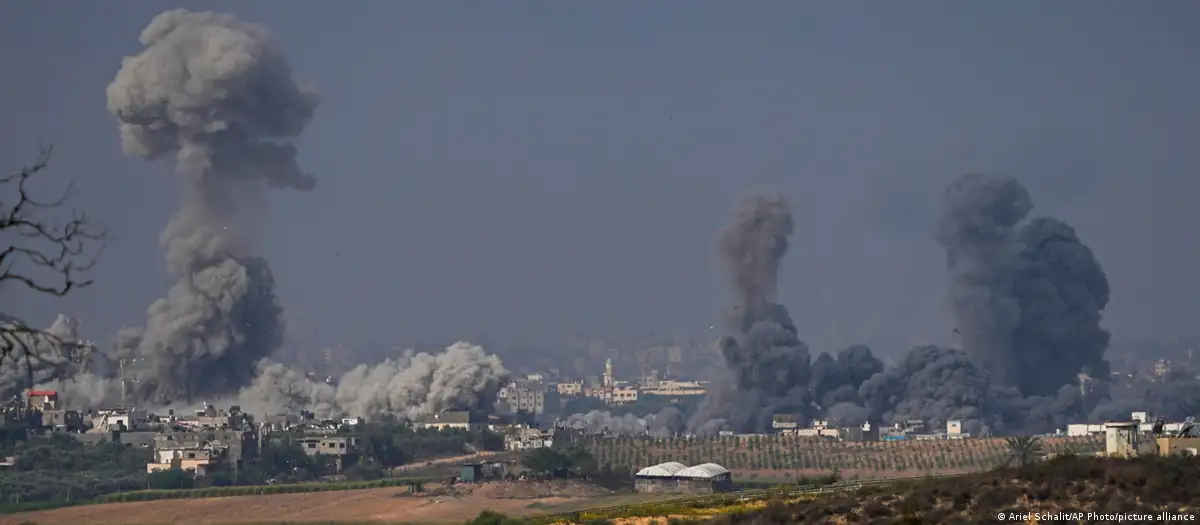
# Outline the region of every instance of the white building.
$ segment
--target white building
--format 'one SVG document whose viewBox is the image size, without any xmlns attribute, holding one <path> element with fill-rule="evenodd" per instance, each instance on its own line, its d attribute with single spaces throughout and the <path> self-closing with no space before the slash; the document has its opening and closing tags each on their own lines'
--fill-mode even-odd
<svg viewBox="0 0 1200 525">
<path fill-rule="evenodd" d="M 962 434 L 962 424 L 960 420 L 948 420 L 947 423 L 947 430 L 946 432 L 948 436 L 957 436 Z"/>
<path fill-rule="evenodd" d="M 1137 455 L 1138 422 L 1109 422 L 1104 425 L 1106 438 L 1106 452 L 1109 457 L 1131 457 Z"/>
<path fill-rule="evenodd" d="M 628 387 L 619 387 L 613 389 L 611 395 L 611 403 L 618 404 L 624 404 L 633 403 L 638 400 L 638 391 L 636 388 Z"/>
<path fill-rule="evenodd" d="M 483 426 L 483 423 L 473 420 L 472 414 L 467 411 L 446 411 L 441 413 L 433 414 L 419 418 L 413 422 L 413 427 L 420 429 L 448 429 L 477 430 Z"/>
<path fill-rule="evenodd" d="M 578 396 L 582 394 L 583 390 L 582 382 L 569 382 L 565 383 L 559 383 L 554 386 L 558 394 L 564 396 Z"/>
</svg>

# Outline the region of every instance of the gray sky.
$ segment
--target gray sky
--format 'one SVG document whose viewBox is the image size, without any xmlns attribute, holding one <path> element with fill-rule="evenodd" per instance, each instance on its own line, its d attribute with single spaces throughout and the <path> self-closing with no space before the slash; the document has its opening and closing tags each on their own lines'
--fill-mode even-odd
<svg viewBox="0 0 1200 525">
<path fill-rule="evenodd" d="M 1200 4 L 1192 1 L 936 2 L 364 2 L 144 2 L 24 1 L 0 3 L 0 64 L 6 72 L 0 104 L 0 157 L 8 171 L 33 159 L 39 142 L 55 142 L 54 177 L 79 181 L 78 205 L 107 222 L 115 235 L 89 288 L 60 301 L 5 291 L 0 309 L 45 324 L 59 311 L 80 316 L 87 336 L 106 340 L 118 326 L 143 324 L 145 308 L 171 285 L 157 240 L 178 198 L 171 166 L 124 157 L 103 93 L 125 56 L 139 52 L 138 34 L 155 14 L 174 7 L 227 11 L 269 27 L 289 52 L 299 80 L 316 84 L 324 100 L 300 143 L 302 164 L 322 179 L 313 193 L 273 192 L 262 230 L 263 251 L 272 263 L 294 337 L 314 346 L 332 342 L 439 340 L 486 335 L 502 339 L 551 340 L 577 331 L 608 335 L 705 333 L 729 295 L 714 265 L 713 240 L 740 193 L 752 189 L 779 189 L 792 199 L 798 225 L 783 271 L 781 299 L 793 311 L 805 339 L 818 350 L 868 340 L 885 352 L 914 337 L 940 340 L 947 327 L 941 311 L 942 258 L 927 235 L 942 183 L 964 171 L 1006 171 L 1025 177 L 1038 210 L 1068 219 L 1096 251 L 1115 289 L 1106 322 L 1118 338 L 1189 333 L 1200 314 L 1200 280 L 1195 278 L 1195 166 L 1200 165 L 1200 77 L 1195 60 Z"/>
</svg>

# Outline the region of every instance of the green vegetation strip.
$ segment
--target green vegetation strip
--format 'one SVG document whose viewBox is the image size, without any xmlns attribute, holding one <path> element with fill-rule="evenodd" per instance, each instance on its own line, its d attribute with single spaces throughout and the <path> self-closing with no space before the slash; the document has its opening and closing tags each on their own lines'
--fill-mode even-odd
<svg viewBox="0 0 1200 525">
<path fill-rule="evenodd" d="M 696 509 L 716 508 L 735 504 L 759 501 L 774 497 L 789 498 L 821 493 L 851 491 L 869 487 L 935 479 L 961 477 L 969 474 L 928 475 L 918 477 L 884 478 L 836 482 L 831 484 L 818 485 L 782 486 L 771 489 L 759 489 L 699 496 L 692 496 L 649 503 L 587 509 L 577 512 L 538 516 L 527 521 L 534 525 L 546 525 L 559 522 L 577 521 L 581 518 L 588 519 L 610 519 L 639 516 L 667 516 L 687 513 Z"/>
<path fill-rule="evenodd" d="M 109 503 L 119 503 L 176 499 L 206 498 L 259 495 L 339 491 L 393 487 L 437 481 L 430 478 L 418 478 L 404 477 L 355 482 L 316 483 L 212 487 L 195 489 L 161 490 L 143 490 L 112 493 L 90 499 L 70 501 L 62 500 L 4 504 L 0 506 L 0 514 L 45 510 L 72 506 Z"/>
</svg>

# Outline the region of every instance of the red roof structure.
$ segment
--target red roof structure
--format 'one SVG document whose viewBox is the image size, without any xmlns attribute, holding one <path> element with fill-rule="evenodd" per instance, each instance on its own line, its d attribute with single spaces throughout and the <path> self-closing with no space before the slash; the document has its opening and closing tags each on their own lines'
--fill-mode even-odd
<svg viewBox="0 0 1200 525">
<path fill-rule="evenodd" d="M 52 390 L 31 390 L 28 394 L 29 397 L 42 396 L 57 396 L 57 392 Z"/>
</svg>

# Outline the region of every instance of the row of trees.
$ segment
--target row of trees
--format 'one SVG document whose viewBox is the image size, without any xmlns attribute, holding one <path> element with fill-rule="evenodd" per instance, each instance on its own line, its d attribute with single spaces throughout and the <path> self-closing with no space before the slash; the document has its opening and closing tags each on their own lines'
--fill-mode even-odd
<svg viewBox="0 0 1200 525">
<path fill-rule="evenodd" d="M 746 440 L 734 438 L 690 439 L 610 438 L 591 439 L 581 443 L 600 464 L 646 466 L 667 461 L 677 461 L 687 464 L 714 462 L 732 469 L 789 471 L 797 469 L 894 471 L 913 470 L 924 471 L 984 469 L 1003 464 L 1011 455 L 1011 446 L 1023 438 L 882 442 L 842 442 L 824 439 L 781 436 L 764 436 Z M 1101 450 L 1104 442 L 1098 437 L 1056 438 L 1035 441 L 1044 453 L 1060 453 L 1070 450 L 1086 453 Z"/>
<path fill-rule="evenodd" d="M 634 469 L 626 465 L 600 464 L 589 451 L 581 447 L 572 447 L 560 449 L 545 447 L 526 452 L 522 459 L 522 465 L 531 471 L 534 475 L 545 479 L 562 478 L 579 478 L 607 488 L 626 488 L 632 485 Z"/>
<path fill-rule="evenodd" d="M 384 477 L 387 469 L 432 458 L 456 455 L 482 450 L 503 450 L 503 436 L 490 432 L 468 432 L 464 430 L 413 430 L 396 421 L 364 425 L 359 435 L 362 454 L 340 467 L 334 457 L 307 454 L 290 435 L 265 440 L 257 457 L 243 462 L 240 467 L 224 462 L 197 478 L 190 473 L 174 470 L 147 474 L 145 465 L 152 460 L 152 449 L 110 443 L 88 444 L 61 433 L 30 439 L 28 428 L 21 423 L 0 424 L 0 456 L 16 456 L 13 467 L 0 473 L 0 504 L 22 502 L 84 499 L 114 492 L 152 488 L 174 489 L 263 484 L 270 482 L 289 483 L 307 482 L 338 474 L 350 480 L 370 480 Z"/>
</svg>

